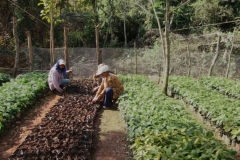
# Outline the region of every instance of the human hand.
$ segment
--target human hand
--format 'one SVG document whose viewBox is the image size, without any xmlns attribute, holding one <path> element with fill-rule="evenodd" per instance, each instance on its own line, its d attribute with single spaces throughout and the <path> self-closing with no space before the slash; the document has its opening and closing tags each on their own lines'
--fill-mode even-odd
<svg viewBox="0 0 240 160">
<path fill-rule="evenodd" d="M 98 98 L 99 97 L 95 96 L 92 101 L 94 103 L 96 103 L 98 100 Z"/>
<path fill-rule="evenodd" d="M 68 73 L 71 74 L 72 74 L 72 70 L 68 70 Z"/>
<path fill-rule="evenodd" d="M 98 96 L 98 100 L 101 101 L 103 101 L 104 97 L 104 94 L 102 94 Z"/>
<path fill-rule="evenodd" d="M 98 90 L 99 86 L 98 86 L 92 89 L 94 90 L 91 91 L 96 92 Z"/>
<path fill-rule="evenodd" d="M 93 77 L 94 78 L 99 78 L 99 75 L 94 74 Z"/>
</svg>

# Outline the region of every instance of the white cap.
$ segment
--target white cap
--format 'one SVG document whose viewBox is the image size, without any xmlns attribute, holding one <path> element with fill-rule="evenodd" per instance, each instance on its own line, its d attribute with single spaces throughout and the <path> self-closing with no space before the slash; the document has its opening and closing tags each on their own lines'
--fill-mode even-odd
<svg viewBox="0 0 240 160">
<path fill-rule="evenodd" d="M 59 59 L 59 63 L 57 64 L 61 65 L 65 65 L 65 61 L 63 59 Z"/>
<path fill-rule="evenodd" d="M 107 65 L 103 65 L 99 67 L 96 74 L 97 76 L 105 72 L 109 71 L 109 70 Z"/>
<path fill-rule="evenodd" d="M 104 65 L 106 64 L 102 63 L 98 65 L 98 69 L 99 68 Z"/>
</svg>

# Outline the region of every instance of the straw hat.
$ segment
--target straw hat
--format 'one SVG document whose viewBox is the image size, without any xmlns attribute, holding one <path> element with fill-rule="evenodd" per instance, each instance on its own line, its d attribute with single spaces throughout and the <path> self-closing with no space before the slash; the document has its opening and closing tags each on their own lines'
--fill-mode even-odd
<svg viewBox="0 0 240 160">
<path fill-rule="evenodd" d="M 103 65 L 99 67 L 96 74 L 97 76 L 105 72 L 109 71 L 109 69 L 107 65 Z"/>
</svg>

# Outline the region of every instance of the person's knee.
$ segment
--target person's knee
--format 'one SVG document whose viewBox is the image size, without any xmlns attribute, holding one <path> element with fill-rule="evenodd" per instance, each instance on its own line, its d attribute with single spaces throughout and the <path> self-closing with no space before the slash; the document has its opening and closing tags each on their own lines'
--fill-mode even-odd
<svg viewBox="0 0 240 160">
<path fill-rule="evenodd" d="M 106 93 L 113 93 L 113 89 L 111 88 L 107 88 L 106 91 Z"/>
<path fill-rule="evenodd" d="M 69 84 L 70 83 L 70 79 L 67 79 L 66 83 Z"/>
<path fill-rule="evenodd" d="M 66 86 L 70 83 L 70 79 L 64 79 L 64 82 L 63 80 L 61 84 L 62 86 Z"/>
</svg>

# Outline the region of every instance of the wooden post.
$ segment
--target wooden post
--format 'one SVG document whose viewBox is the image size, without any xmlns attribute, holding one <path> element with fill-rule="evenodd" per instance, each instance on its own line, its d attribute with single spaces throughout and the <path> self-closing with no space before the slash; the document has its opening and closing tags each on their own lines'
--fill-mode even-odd
<svg viewBox="0 0 240 160">
<path fill-rule="evenodd" d="M 191 72 L 191 58 L 189 48 L 189 40 L 187 46 L 187 50 L 188 64 L 188 78 L 190 76 Z"/>
<path fill-rule="evenodd" d="M 52 0 L 51 0 L 50 13 L 50 24 L 51 22 L 50 29 L 50 67 L 52 67 L 52 65 L 53 65 L 55 61 L 54 56 L 54 37 L 53 22 L 53 4 Z"/>
<path fill-rule="evenodd" d="M 33 63 L 33 59 L 32 44 L 31 35 L 30 31 L 28 31 L 26 32 L 28 43 L 28 47 L 29 57 L 30 71 L 31 73 L 33 70 L 33 66 L 34 68 Z"/>
<path fill-rule="evenodd" d="M 233 36 L 231 41 L 232 41 L 230 52 L 228 54 L 228 60 L 226 73 L 225 78 L 228 78 L 229 76 L 231 61 L 231 55 L 233 51 L 234 47 L 234 35 Z M 234 32 L 232 33 L 234 34 Z M 235 32 L 235 29 L 234 30 Z"/>
<path fill-rule="evenodd" d="M 19 42 L 17 30 L 17 24 L 16 20 L 17 21 L 15 16 L 13 16 L 13 33 L 15 44 L 16 53 L 15 57 L 15 61 L 13 73 L 13 75 L 15 78 L 17 74 L 17 70 L 19 62 Z"/>
<path fill-rule="evenodd" d="M 216 49 L 216 53 L 212 61 L 209 71 L 208 76 L 211 76 L 212 75 L 212 71 L 214 67 L 216 61 L 219 55 L 219 51 L 220 47 L 221 36 L 219 32 L 217 33 L 218 35 L 218 37 Z"/>
<path fill-rule="evenodd" d="M 66 65 L 66 68 L 69 69 L 69 64 L 68 49 L 68 29 L 65 25 L 64 28 L 64 53 Z"/>
<path fill-rule="evenodd" d="M 137 74 L 137 57 L 136 46 L 136 42 L 134 40 L 134 46 L 135 60 L 135 74 Z"/>
<path fill-rule="evenodd" d="M 99 29 L 98 24 L 95 28 L 96 43 L 96 47 L 97 61 L 97 65 L 101 64 L 102 62 L 102 57 L 101 52 L 99 48 Z"/>
</svg>

